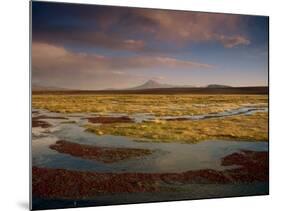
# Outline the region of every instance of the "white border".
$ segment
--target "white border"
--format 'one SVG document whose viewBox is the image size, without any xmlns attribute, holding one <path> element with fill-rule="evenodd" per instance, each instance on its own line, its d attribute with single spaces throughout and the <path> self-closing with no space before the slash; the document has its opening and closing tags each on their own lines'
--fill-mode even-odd
<svg viewBox="0 0 281 211">
<path fill-rule="evenodd" d="M 2 200 L 1 206 L 1 210 L 11 210 L 15 211 L 28 209 L 29 176 L 28 171 L 28 157 L 29 151 L 28 147 L 29 133 L 29 69 L 29 31 L 28 27 L 29 21 L 29 2 L 26 0 L 6 0 L 1 3 L 0 11 L 1 31 L 1 45 L 0 56 L 1 74 L 0 80 L 1 90 L 1 116 L 0 114 L 1 142 L 0 152 L 1 158 L 1 165 L 0 196 Z M 281 176 L 280 171 L 280 157 L 281 141 L 278 136 L 280 133 L 280 110 L 281 106 L 280 99 L 279 85 L 281 80 L 280 75 L 280 42 L 281 32 L 280 21 L 281 19 L 278 1 L 272 0 L 247 1 L 243 0 L 169 0 L 79 0 L 66 0 L 72 2 L 140 7 L 214 12 L 239 13 L 245 14 L 270 15 L 270 131 L 270 196 L 247 197 L 220 199 L 213 199 L 192 201 L 170 202 L 130 205 L 69 209 L 78 211 L 88 209 L 127 211 L 133 209 L 136 211 L 143 211 L 143 209 L 182 210 L 214 210 L 218 211 L 223 210 L 233 211 L 242 210 L 269 210 L 280 206 L 280 180 Z"/>
</svg>

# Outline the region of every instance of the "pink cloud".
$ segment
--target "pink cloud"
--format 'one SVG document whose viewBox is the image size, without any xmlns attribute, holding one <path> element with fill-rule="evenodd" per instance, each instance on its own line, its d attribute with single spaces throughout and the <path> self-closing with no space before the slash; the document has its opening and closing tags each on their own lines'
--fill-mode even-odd
<svg viewBox="0 0 281 211">
<path fill-rule="evenodd" d="M 179 42 L 206 41 L 217 41 L 221 43 L 224 47 L 228 48 L 233 47 L 239 45 L 247 45 L 250 43 L 249 39 L 242 35 L 236 35 L 239 30 L 240 22 L 240 17 L 236 15 L 222 14 L 217 14 L 188 12 L 170 11 L 160 10 L 154 11 L 146 10 L 142 10 L 137 13 L 138 15 L 146 18 L 150 20 L 150 22 L 155 23 L 149 26 L 145 26 L 139 25 L 140 29 L 146 32 L 149 32 L 155 35 L 158 39 L 163 40 L 171 40 L 175 42 Z"/>
<path fill-rule="evenodd" d="M 153 56 L 139 56 L 117 57 L 106 57 L 102 55 L 94 54 L 80 53 L 76 53 L 69 51 L 62 47 L 57 46 L 44 43 L 33 43 L 32 48 L 32 64 L 35 69 L 42 69 L 50 71 L 60 70 L 62 71 L 66 71 L 74 69 L 77 71 L 83 70 L 94 71 L 112 70 L 135 69 L 148 68 L 161 67 L 170 68 L 193 69 L 200 68 L 204 69 L 208 69 L 212 68 L 212 65 L 196 62 L 185 60 L 181 60 L 169 57 Z"/>
<path fill-rule="evenodd" d="M 113 83 L 116 80 L 123 81 L 119 83 L 122 83 L 128 78 L 136 80 L 137 79 L 144 79 L 144 76 L 140 75 L 141 69 L 151 69 L 152 72 L 154 68 L 162 68 L 174 70 L 175 69 L 186 71 L 204 70 L 211 69 L 212 65 L 191 61 L 175 59 L 170 57 L 150 56 L 139 56 L 117 57 L 110 57 L 97 54 L 79 53 L 72 52 L 62 47 L 48 44 L 46 43 L 38 43 L 36 42 L 32 44 L 32 75 L 33 81 L 40 83 L 50 82 L 54 86 L 57 84 L 61 84 L 70 87 L 75 84 L 80 87 L 90 87 L 99 84 L 99 87 L 102 87 L 101 81 L 109 81 Z"/>
<path fill-rule="evenodd" d="M 244 37 L 242 36 L 236 35 L 238 36 L 229 36 L 219 35 L 221 36 L 217 36 L 217 40 L 221 42 L 224 46 L 224 47 L 228 48 L 232 48 L 238 45 L 249 45 L 250 43 L 250 41 Z"/>
</svg>

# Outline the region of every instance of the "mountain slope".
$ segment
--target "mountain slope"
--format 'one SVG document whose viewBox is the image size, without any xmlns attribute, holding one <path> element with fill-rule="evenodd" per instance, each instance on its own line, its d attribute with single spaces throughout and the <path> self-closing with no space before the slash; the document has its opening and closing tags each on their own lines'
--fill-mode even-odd
<svg viewBox="0 0 281 211">
<path fill-rule="evenodd" d="M 206 87 L 209 88 L 229 88 L 232 86 L 218 84 L 210 84 Z"/>
<path fill-rule="evenodd" d="M 131 88 L 128 89 L 131 90 L 137 90 L 150 89 L 165 88 L 170 88 L 175 87 L 174 85 L 164 84 L 159 83 L 153 80 L 149 80 L 143 84 L 142 85 Z"/>
</svg>

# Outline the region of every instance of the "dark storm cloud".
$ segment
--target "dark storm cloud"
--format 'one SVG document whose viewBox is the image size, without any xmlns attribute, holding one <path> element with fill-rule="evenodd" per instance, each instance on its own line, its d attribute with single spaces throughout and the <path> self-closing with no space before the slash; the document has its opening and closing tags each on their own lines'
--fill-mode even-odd
<svg viewBox="0 0 281 211">
<path fill-rule="evenodd" d="M 159 42 L 158 44 L 173 42 L 180 44 L 188 44 L 192 42 L 218 42 L 228 48 L 234 47 L 240 45 L 247 45 L 251 41 L 238 29 L 243 17 L 235 15 L 201 13 L 160 10 L 148 10 L 144 9 L 94 6 L 59 4 L 59 5 L 39 3 L 34 9 L 33 18 L 34 22 L 33 27 L 33 39 L 36 41 L 59 44 L 67 43 L 68 44 L 83 44 L 89 46 L 132 51 L 156 51 L 146 42 Z M 157 49 L 157 45 L 153 46 Z"/>
</svg>

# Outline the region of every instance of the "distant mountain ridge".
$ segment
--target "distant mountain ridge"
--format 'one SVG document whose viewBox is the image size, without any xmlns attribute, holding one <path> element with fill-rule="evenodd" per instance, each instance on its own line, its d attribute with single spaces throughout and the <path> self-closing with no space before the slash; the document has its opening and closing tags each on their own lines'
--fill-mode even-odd
<svg viewBox="0 0 281 211">
<path fill-rule="evenodd" d="M 175 85 L 159 83 L 159 82 L 153 80 L 149 80 L 144 83 L 144 84 L 134 87 L 126 89 L 127 90 L 138 90 L 153 89 L 170 88 L 194 88 L 197 86 L 185 85 Z M 233 86 L 218 84 L 210 84 L 206 86 L 201 86 L 204 88 L 230 88 Z"/>
<path fill-rule="evenodd" d="M 172 85 L 159 83 L 159 82 L 153 80 L 149 80 L 147 81 L 143 84 L 135 87 L 129 88 L 129 90 L 136 90 L 149 89 L 164 88 L 171 88 L 175 86 Z"/>
<path fill-rule="evenodd" d="M 152 80 L 150 80 L 146 81 L 144 84 L 134 87 L 126 89 L 128 90 L 139 90 L 152 89 L 169 88 L 186 87 L 192 87 L 194 86 L 185 85 L 181 86 L 177 85 L 166 84 L 160 83 L 156 81 Z"/>
<path fill-rule="evenodd" d="M 210 88 L 228 88 L 233 87 L 228 85 L 214 84 L 210 84 L 205 87 Z"/>
<path fill-rule="evenodd" d="M 228 85 L 218 84 L 211 84 L 204 86 L 181 85 L 174 85 L 162 83 L 158 82 L 154 80 L 149 80 L 144 83 L 138 86 L 133 87 L 129 88 L 121 89 L 110 88 L 101 90 L 91 90 L 94 91 L 116 91 L 121 90 L 119 91 L 126 90 L 130 91 L 137 90 L 142 90 L 161 89 L 176 89 L 195 88 L 219 89 L 228 88 L 236 88 Z M 63 88 L 64 87 L 48 86 L 40 85 L 36 84 L 32 84 L 32 91 L 73 91 L 73 89 Z"/>
</svg>

